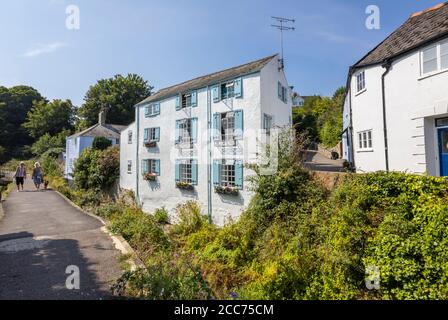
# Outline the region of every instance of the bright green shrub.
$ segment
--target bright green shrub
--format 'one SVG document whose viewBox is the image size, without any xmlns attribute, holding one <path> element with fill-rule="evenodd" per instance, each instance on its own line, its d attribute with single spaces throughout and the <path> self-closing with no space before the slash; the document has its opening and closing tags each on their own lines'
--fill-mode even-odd
<svg viewBox="0 0 448 320">
<path fill-rule="evenodd" d="M 155 211 L 154 216 L 155 221 L 160 224 L 168 224 L 169 222 L 169 218 L 168 211 L 164 208 L 160 208 Z"/>
<path fill-rule="evenodd" d="M 92 143 L 92 149 L 101 151 L 106 149 L 112 146 L 112 141 L 104 137 L 95 137 Z"/>
<path fill-rule="evenodd" d="M 199 206 L 197 202 L 193 201 L 189 201 L 180 205 L 176 208 L 177 216 L 179 220 L 172 228 L 172 232 L 182 236 L 186 236 L 195 232 L 201 229 L 204 225 L 208 224 L 208 217 L 202 214 Z"/>
</svg>

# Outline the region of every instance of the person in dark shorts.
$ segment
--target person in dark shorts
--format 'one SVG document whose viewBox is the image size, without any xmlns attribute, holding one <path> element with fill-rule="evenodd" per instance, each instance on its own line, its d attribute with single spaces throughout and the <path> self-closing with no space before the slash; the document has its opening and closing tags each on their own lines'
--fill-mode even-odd
<svg viewBox="0 0 448 320">
<path fill-rule="evenodd" d="M 21 162 L 19 166 L 18 166 L 14 175 L 14 177 L 16 181 L 17 188 L 17 192 L 21 191 L 20 190 L 20 185 L 22 189 L 23 192 L 24 185 L 24 181 L 26 178 L 26 168 L 24 162 Z"/>
</svg>

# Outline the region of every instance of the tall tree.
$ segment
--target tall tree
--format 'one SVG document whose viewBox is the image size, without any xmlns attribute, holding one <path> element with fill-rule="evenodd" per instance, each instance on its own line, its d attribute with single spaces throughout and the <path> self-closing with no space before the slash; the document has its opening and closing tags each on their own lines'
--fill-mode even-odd
<svg viewBox="0 0 448 320">
<path fill-rule="evenodd" d="M 150 95 L 153 88 L 141 77 L 135 74 L 128 74 L 127 76 L 117 75 L 112 78 L 99 80 L 96 84 L 90 87 L 84 98 L 85 102 L 78 110 L 77 114 L 80 119 L 77 125 L 78 129 L 82 129 L 94 125 L 98 120 L 98 115 L 101 110 L 107 110 L 106 119 L 108 123 L 127 125 L 134 120 L 134 105 L 141 101 Z"/>
<path fill-rule="evenodd" d="M 29 134 L 36 139 L 46 134 L 55 135 L 64 130 L 73 130 L 74 126 L 74 108 L 70 100 L 53 100 L 52 102 L 40 101 L 36 101 L 33 106 L 33 107 L 28 113 L 26 121 L 23 126 L 27 129 Z"/>
<path fill-rule="evenodd" d="M 16 157 L 24 157 L 23 150 L 25 145 L 30 145 L 34 140 L 22 125 L 25 121 L 28 113 L 31 109 L 34 101 L 46 101 L 37 90 L 28 86 L 19 86 L 8 88 L 0 86 L 0 119 L 2 123 L 0 127 L 0 145 L 5 148 L 5 158 Z"/>
</svg>

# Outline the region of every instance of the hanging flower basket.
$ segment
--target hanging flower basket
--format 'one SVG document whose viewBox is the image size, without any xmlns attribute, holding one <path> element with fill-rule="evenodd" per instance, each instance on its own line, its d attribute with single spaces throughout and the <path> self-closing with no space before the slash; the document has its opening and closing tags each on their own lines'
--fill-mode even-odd
<svg viewBox="0 0 448 320">
<path fill-rule="evenodd" d="M 144 143 L 145 147 L 150 148 L 156 147 L 157 145 L 157 141 L 152 140 L 150 141 L 145 141 Z"/>
<path fill-rule="evenodd" d="M 195 187 L 191 184 L 186 182 L 177 182 L 176 185 L 177 188 L 185 190 L 193 190 L 194 188 Z"/>
<path fill-rule="evenodd" d="M 157 175 L 153 173 L 145 173 L 143 177 L 145 181 L 155 181 L 157 179 Z"/>
<path fill-rule="evenodd" d="M 215 192 L 219 194 L 236 195 L 240 194 L 239 193 L 239 191 L 236 187 L 226 186 L 216 186 L 215 188 Z"/>
</svg>

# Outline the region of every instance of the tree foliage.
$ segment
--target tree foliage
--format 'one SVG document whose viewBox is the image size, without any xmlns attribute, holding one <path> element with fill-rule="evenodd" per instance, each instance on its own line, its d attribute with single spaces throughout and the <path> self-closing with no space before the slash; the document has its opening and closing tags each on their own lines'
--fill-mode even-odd
<svg viewBox="0 0 448 320">
<path fill-rule="evenodd" d="M 85 149 L 75 163 L 74 174 L 74 180 L 77 188 L 85 190 L 95 190 L 99 191 L 108 189 L 115 183 L 119 176 L 120 159 L 119 154 L 119 147 L 111 147 L 104 150 L 95 150 L 91 148 Z"/>
<path fill-rule="evenodd" d="M 32 108 L 34 102 L 45 101 L 45 98 L 34 88 L 27 86 L 17 86 L 9 88 L 0 86 L 0 120 L 2 125 L 0 127 L 0 145 L 5 149 L 4 154 L 4 158 L 7 160 L 13 157 L 23 158 L 28 156 L 24 147 L 24 146 L 32 144 L 34 142 L 34 138 L 29 135 L 27 131 L 23 126 L 28 113 Z"/>
<path fill-rule="evenodd" d="M 43 155 L 43 154 L 52 149 L 58 149 L 65 148 L 66 142 L 66 137 L 70 135 L 70 130 L 64 130 L 53 136 L 48 133 L 46 133 L 43 135 L 32 145 L 31 150 L 34 155 L 39 156 Z"/>
<path fill-rule="evenodd" d="M 41 101 L 34 102 L 32 109 L 28 112 L 26 121 L 23 126 L 27 129 L 30 135 L 35 138 L 39 138 L 46 134 L 53 136 L 65 130 L 71 131 L 75 127 L 73 126 L 74 118 L 74 108 L 70 100 L 62 101 L 64 100 L 55 100 L 51 102 Z"/>
<path fill-rule="evenodd" d="M 150 95 L 153 88 L 141 77 L 135 74 L 128 74 L 127 76 L 117 75 L 112 78 L 99 80 L 96 84 L 90 87 L 84 98 L 85 102 L 78 110 L 78 115 L 82 120 L 77 124 L 78 129 L 86 128 L 95 124 L 98 120 L 98 115 L 101 110 L 107 110 L 106 118 L 108 123 L 126 125 L 130 123 L 134 120 L 134 106 Z"/>
<path fill-rule="evenodd" d="M 92 143 L 92 149 L 95 150 L 104 150 L 112 146 L 112 141 L 104 137 L 95 137 Z"/>
<path fill-rule="evenodd" d="M 300 132 L 307 133 L 312 140 L 321 143 L 327 147 L 333 147 L 341 140 L 342 130 L 342 115 L 345 92 L 345 88 L 341 87 L 334 94 L 332 98 L 315 96 L 307 99 L 306 100 L 303 107 L 296 107 L 293 111 L 293 119 L 296 129 Z"/>
</svg>

